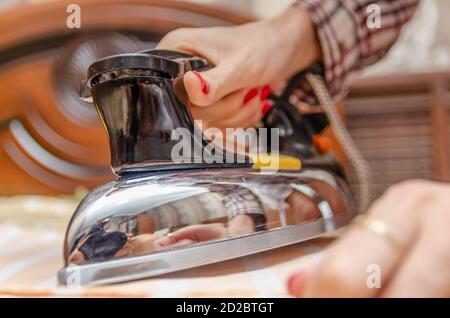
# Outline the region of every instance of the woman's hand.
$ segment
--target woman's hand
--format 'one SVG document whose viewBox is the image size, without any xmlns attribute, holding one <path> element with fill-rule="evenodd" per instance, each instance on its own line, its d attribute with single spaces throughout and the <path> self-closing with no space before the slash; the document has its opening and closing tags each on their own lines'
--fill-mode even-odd
<svg viewBox="0 0 450 318">
<path fill-rule="evenodd" d="M 194 119 L 202 119 L 204 126 L 222 128 L 248 127 L 258 122 L 262 116 L 271 106 L 264 100 L 270 92 L 269 84 L 277 83 L 286 79 L 308 66 L 320 58 L 320 50 L 313 25 L 307 12 L 299 6 L 293 6 L 280 15 L 272 18 L 232 27 L 192 28 L 186 28 L 178 29 L 169 33 L 160 41 L 157 48 L 180 51 L 204 57 L 216 67 L 200 73 L 196 72 L 188 72 L 183 79 L 189 98 Z"/>
<path fill-rule="evenodd" d="M 330 248 L 320 265 L 310 272 L 300 272 L 292 276 L 289 281 L 290 292 L 296 296 L 317 297 L 376 297 L 450 297 L 450 185 L 424 181 L 406 181 L 390 188 L 369 210 L 369 218 L 382 221 L 386 225 L 388 233 L 384 236 L 377 235 L 364 226 L 354 226 Z M 369 288 L 367 281 L 373 265 L 379 266 L 381 277 L 381 288 Z"/>
</svg>

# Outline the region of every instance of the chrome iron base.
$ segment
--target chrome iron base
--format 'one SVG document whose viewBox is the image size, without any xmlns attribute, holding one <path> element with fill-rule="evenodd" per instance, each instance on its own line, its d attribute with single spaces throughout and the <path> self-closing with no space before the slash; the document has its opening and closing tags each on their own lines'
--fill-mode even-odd
<svg viewBox="0 0 450 318">
<path fill-rule="evenodd" d="M 334 231 L 348 224 L 353 216 L 349 194 L 345 183 L 335 176 L 322 170 L 307 170 L 269 174 L 247 169 L 216 169 L 162 174 L 157 176 L 128 178 L 106 184 L 91 192 L 80 205 L 71 221 L 65 240 L 65 255 L 66 267 L 58 271 L 59 283 L 66 285 L 97 285 L 115 283 L 155 276 L 240 257 L 312 239 Z"/>
<path fill-rule="evenodd" d="M 74 265 L 60 270 L 58 274 L 58 279 L 61 284 L 75 283 L 73 274 L 78 275 L 80 285 L 99 285 L 117 283 L 151 277 L 228 260 L 254 254 L 308 240 L 333 232 L 338 229 L 349 224 L 351 218 L 345 217 L 329 220 L 314 221 L 310 223 L 279 229 L 266 231 L 245 236 L 233 238 L 223 241 L 210 242 L 205 244 L 198 244 L 185 248 L 181 248 L 170 251 L 135 257 L 78 266 Z M 79 273 L 75 274 L 78 269 Z"/>
</svg>

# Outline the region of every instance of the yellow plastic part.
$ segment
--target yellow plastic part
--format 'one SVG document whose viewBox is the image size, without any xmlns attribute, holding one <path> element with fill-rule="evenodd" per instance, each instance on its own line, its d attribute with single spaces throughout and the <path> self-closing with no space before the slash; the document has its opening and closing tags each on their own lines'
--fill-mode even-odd
<svg viewBox="0 0 450 318">
<path fill-rule="evenodd" d="M 252 169 L 265 170 L 300 170 L 302 166 L 301 160 L 297 158 L 290 156 L 282 154 L 277 154 L 271 155 L 273 154 L 261 155 L 254 155 L 250 154 L 254 164 Z"/>
</svg>

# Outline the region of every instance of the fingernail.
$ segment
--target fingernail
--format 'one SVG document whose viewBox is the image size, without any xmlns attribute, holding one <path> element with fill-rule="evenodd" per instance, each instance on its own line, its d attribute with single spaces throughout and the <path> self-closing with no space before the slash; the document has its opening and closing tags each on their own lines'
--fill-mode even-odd
<svg viewBox="0 0 450 318">
<path fill-rule="evenodd" d="M 265 100 L 271 93 L 272 92 L 272 88 L 268 85 L 267 85 L 263 87 L 261 91 L 261 95 L 260 98 L 261 100 Z"/>
<path fill-rule="evenodd" d="M 201 83 L 202 87 L 201 89 L 204 94 L 207 95 L 209 92 L 209 86 L 205 80 L 199 72 L 195 71 L 192 72 L 197 76 Z"/>
<path fill-rule="evenodd" d="M 262 110 L 263 115 L 264 115 L 272 108 L 272 104 L 268 102 L 267 102 L 263 105 Z"/>
<path fill-rule="evenodd" d="M 297 297 L 301 297 L 304 293 L 308 274 L 306 271 L 300 271 L 290 276 L 287 283 L 288 291 L 293 295 Z"/>
<path fill-rule="evenodd" d="M 244 105 L 254 98 L 258 93 L 258 89 L 256 88 L 252 88 L 254 89 L 250 89 L 245 96 L 243 102 Z"/>
</svg>

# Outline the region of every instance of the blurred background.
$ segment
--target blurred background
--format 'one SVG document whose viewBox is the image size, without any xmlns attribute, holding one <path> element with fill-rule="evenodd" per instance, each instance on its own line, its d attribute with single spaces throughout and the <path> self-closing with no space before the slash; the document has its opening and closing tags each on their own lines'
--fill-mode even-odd
<svg viewBox="0 0 450 318">
<path fill-rule="evenodd" d="M 107 0 L 52 1 L 34 0 L 1 0 L 0 5 L 0 195 L 5 196 L 29 194 L 40 195 L 71 195 L 79 189 L 87 189 L 113 178 L 109 165 L 109 151 L 106 137 L 95 110 L 78 99 L 79 84 L 89 64 L 100 57 L 120 52 L 134 52 L 153 46 L 167 31 L 184 26 L 233 25 L 276 14 L 291 4 L 291 0 L 248 0 L 240 1 L 218 0 L 174 1 L 132 0 L 127 1 Z M 374 190 L 378 196 L 391 184 L 407 179 L 416 178 L 450 181 L 449 123 L 450 103 L 449 85 L 450 73 L 450 2 L 446 0 L 427 0 L 422 2 L 414 18 L 402 33 L 399 40 L 385 59 L 367 70 L 353 83 L 350 95 L 342 104 L 343 114 L 353 137 L 374 170 Z M 78 3 L 82 9 L 82 29 L 66 28 L 66 8 L 68 3 Z"/>
</svg>

